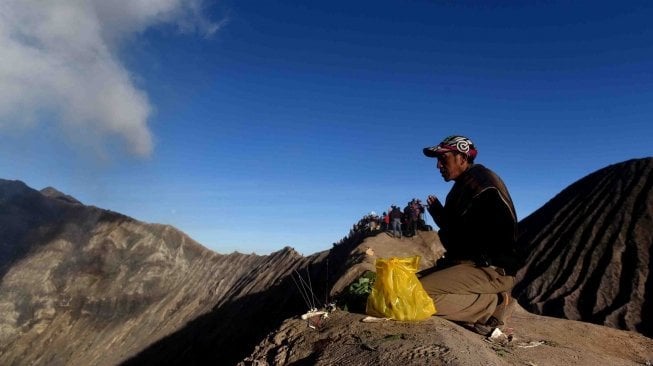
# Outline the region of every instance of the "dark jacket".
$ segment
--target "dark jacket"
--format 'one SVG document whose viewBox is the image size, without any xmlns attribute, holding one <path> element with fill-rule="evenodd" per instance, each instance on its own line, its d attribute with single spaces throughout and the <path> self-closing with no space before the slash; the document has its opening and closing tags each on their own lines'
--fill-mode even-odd
<svg viewBox="0 0 653 366">
<path fill-rule="evenodd" d="M 445 263 L 454 263 L 461 260 L 470 260 L 481 266 L 493 265 L 505 269 L 508 274 L 514 275 L 519 268 L 520 262 L 516 248 L 517 221 L 514 207 L 508 191 L 503 182 L 495 173 L 481 165 L 476 164 L 460 175 L 447 196 L 444 207 L 438 200 L 427 209 L 440 229 L 439 235 L 442 242 L 447 251 L 445 255 Z"/>
<path fill-rule="evenodd" d="M 403 217 L 403 215 L 402 210 L 396 207 L 392 209 L 389 215 L 391 220 L 398 219 L 402 219 Z"/>
</svg>

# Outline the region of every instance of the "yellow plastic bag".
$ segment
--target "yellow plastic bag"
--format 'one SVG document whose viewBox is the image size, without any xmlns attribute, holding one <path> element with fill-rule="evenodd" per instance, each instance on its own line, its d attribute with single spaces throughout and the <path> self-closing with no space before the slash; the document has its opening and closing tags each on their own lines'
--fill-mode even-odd
<svg viewBox="0 0 653 366">
<path fill-rule="evenodd" d="M 366 305 L 366 313 L 371 316 L 391 318 L 398 320 L 420 320 L 425 319 L 436 313 L 435 305 L 423 288 L 416 275 L 418 268 L 420 256 L 401 258 L 392 257 L 388 259 L 376 259 L 376 279 Z"/>
</svg>

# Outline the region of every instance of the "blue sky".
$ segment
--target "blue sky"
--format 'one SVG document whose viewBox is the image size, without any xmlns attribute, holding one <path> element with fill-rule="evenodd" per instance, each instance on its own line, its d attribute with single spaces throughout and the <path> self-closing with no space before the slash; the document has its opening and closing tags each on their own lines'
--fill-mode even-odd
<svg viewBox="0 0 653 366">
<path fill-rule="evenodd" d="M 432 194 L 445 197 L 451 185 L 442 181 L 433 159 L 424 158 L 420 150 L 451 134 L 468 135 L 480 149 L 477 160 L 502 176 L 511 192 L 520 220 L 536 210 L 568 185 L 594 171 L 616 162 L 653 155 L 650 145 L 653 130 L 653 2 L 550 1 L 493 2 L 489 1 L 340 1 L 318 2 L 292 1 L 89 1 L 84 7 L 75 2 L 44 5 L 37 1 L 7 0 L 0 11 L 0 125 L 0 178 L 21 180 L 37 190 L 50 185 L 88 204 L 123 213 L 146 222 L 172 224 L 215 252 L 269 253 L 289 245 L 306 255 L 331 248 L 365 214 Z"/>
</svg>

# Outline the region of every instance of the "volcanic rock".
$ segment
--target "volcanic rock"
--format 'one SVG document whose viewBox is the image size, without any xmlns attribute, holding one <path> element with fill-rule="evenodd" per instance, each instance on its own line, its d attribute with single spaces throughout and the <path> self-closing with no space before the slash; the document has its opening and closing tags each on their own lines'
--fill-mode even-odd
<svg viewBox="0 0 653 366">
<path fill-rule="evenodd" d="M 540 314 L 601 324 L 621 329 L 633 330 L 653 338 L 653 189 L 653 157 L 628 161 L 606 167 L 587 176 L 568 187 L 541 208 L 520 222 L 520 244 L 528 254 L 526 265 L 518 274 L 518 283 L 513 293 L 527 310 Z"/>
<path fill-rule="evenodd" d="M 191 324 L 200 324 L 210 332 L 202 335 L 210 344 L 197 341 L 198 333 L 185 342 L 196 345 L 186 347 L 182 341 L 180 346 L 195 350 L 197 357 L 204 357 L 203 346 L 218 358 L 223 356 L 213 348 L 220 345 L 217 338 L 243 352 L 251 348 L 260 332 L 264 334 L 279 322 L 275 316 L 258 321 L 252 314 L 264 314 L 263 309 L 283 318 L 301 310 L 293 306 L 296 292 L 290 283 L 288 275 L 309 261 L 290 248 L 265 256 L 239 254 L 220 255 L 205 248 L 171 226 L 147 224 L 117 213 L 47 196 L 17 181 L 0 180 L 0 360 L 0 364 L 38 364 L 49 365 L 72 364 L 115 365 L 134 357 L 153 344 Z M 269 304 L 264 302 L 266 293 L 274 293 Z M 187 360 L 193 357 L 180 355 Z"/>
</svg>

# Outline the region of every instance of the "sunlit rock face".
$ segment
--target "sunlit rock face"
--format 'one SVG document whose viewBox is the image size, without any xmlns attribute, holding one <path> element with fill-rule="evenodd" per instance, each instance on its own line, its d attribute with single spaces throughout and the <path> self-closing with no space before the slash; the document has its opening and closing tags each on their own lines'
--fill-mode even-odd
<svg viewBox="0 0 653 366">
<path fill-rule="evenodd" d="M 239 254 L 220 255 L 203 247 L 181 232 L 169 226 L 146 224 L 117 213 L 83 205 L 73 198 L 50 189 L 41 193 L 17 181 L 0 180 L 0 364 L 74 364 L 115 365 L 134 357 L 158 341 L 186 327 L 194 320 L 204 316 L 206 328 L 215 333 L 220 326 L 235 329 L 228 337 L 218 339 L 210 333 L 192 335 L 197 339 L 207 339 L 210 347 L 229 344 L 231 339 L 240 340 L 243 348 L 249 344 L 242 339 L 253 336 L 238 324 L 248 324 L 247 316 L 261 312 L 263 307 L 273 313 L 289 302 L 288 311 L 298 311 L 291 305 L 297 302 L 289 291 L 296 292 L 285 280 L 290 272 L 310 261 L 289 248 L 266 256 Z M 250 307 L 241 313 L 246 319 L 209 316 L 228 304 Z M 253 300 L 252 294 L 262 294 L 278 288 L 270 305 Z M 274 323 L 263 318 L 254 334 L 268 330 Z"/>
<path fill-rule="evenodd" d="M 606 167 L 576 182 L 520 223 L 521 236 L 519 240 L 528 254 L 527 264 L 518 274 L 519 282 L 514 292 L 524 307 L 536 313 L 606 325 L 617 328 L 631 330 L 653 337 L 653 264 L 651 257 L 653 246 L 653 158 L 632 160 Z"/>
</svg>

